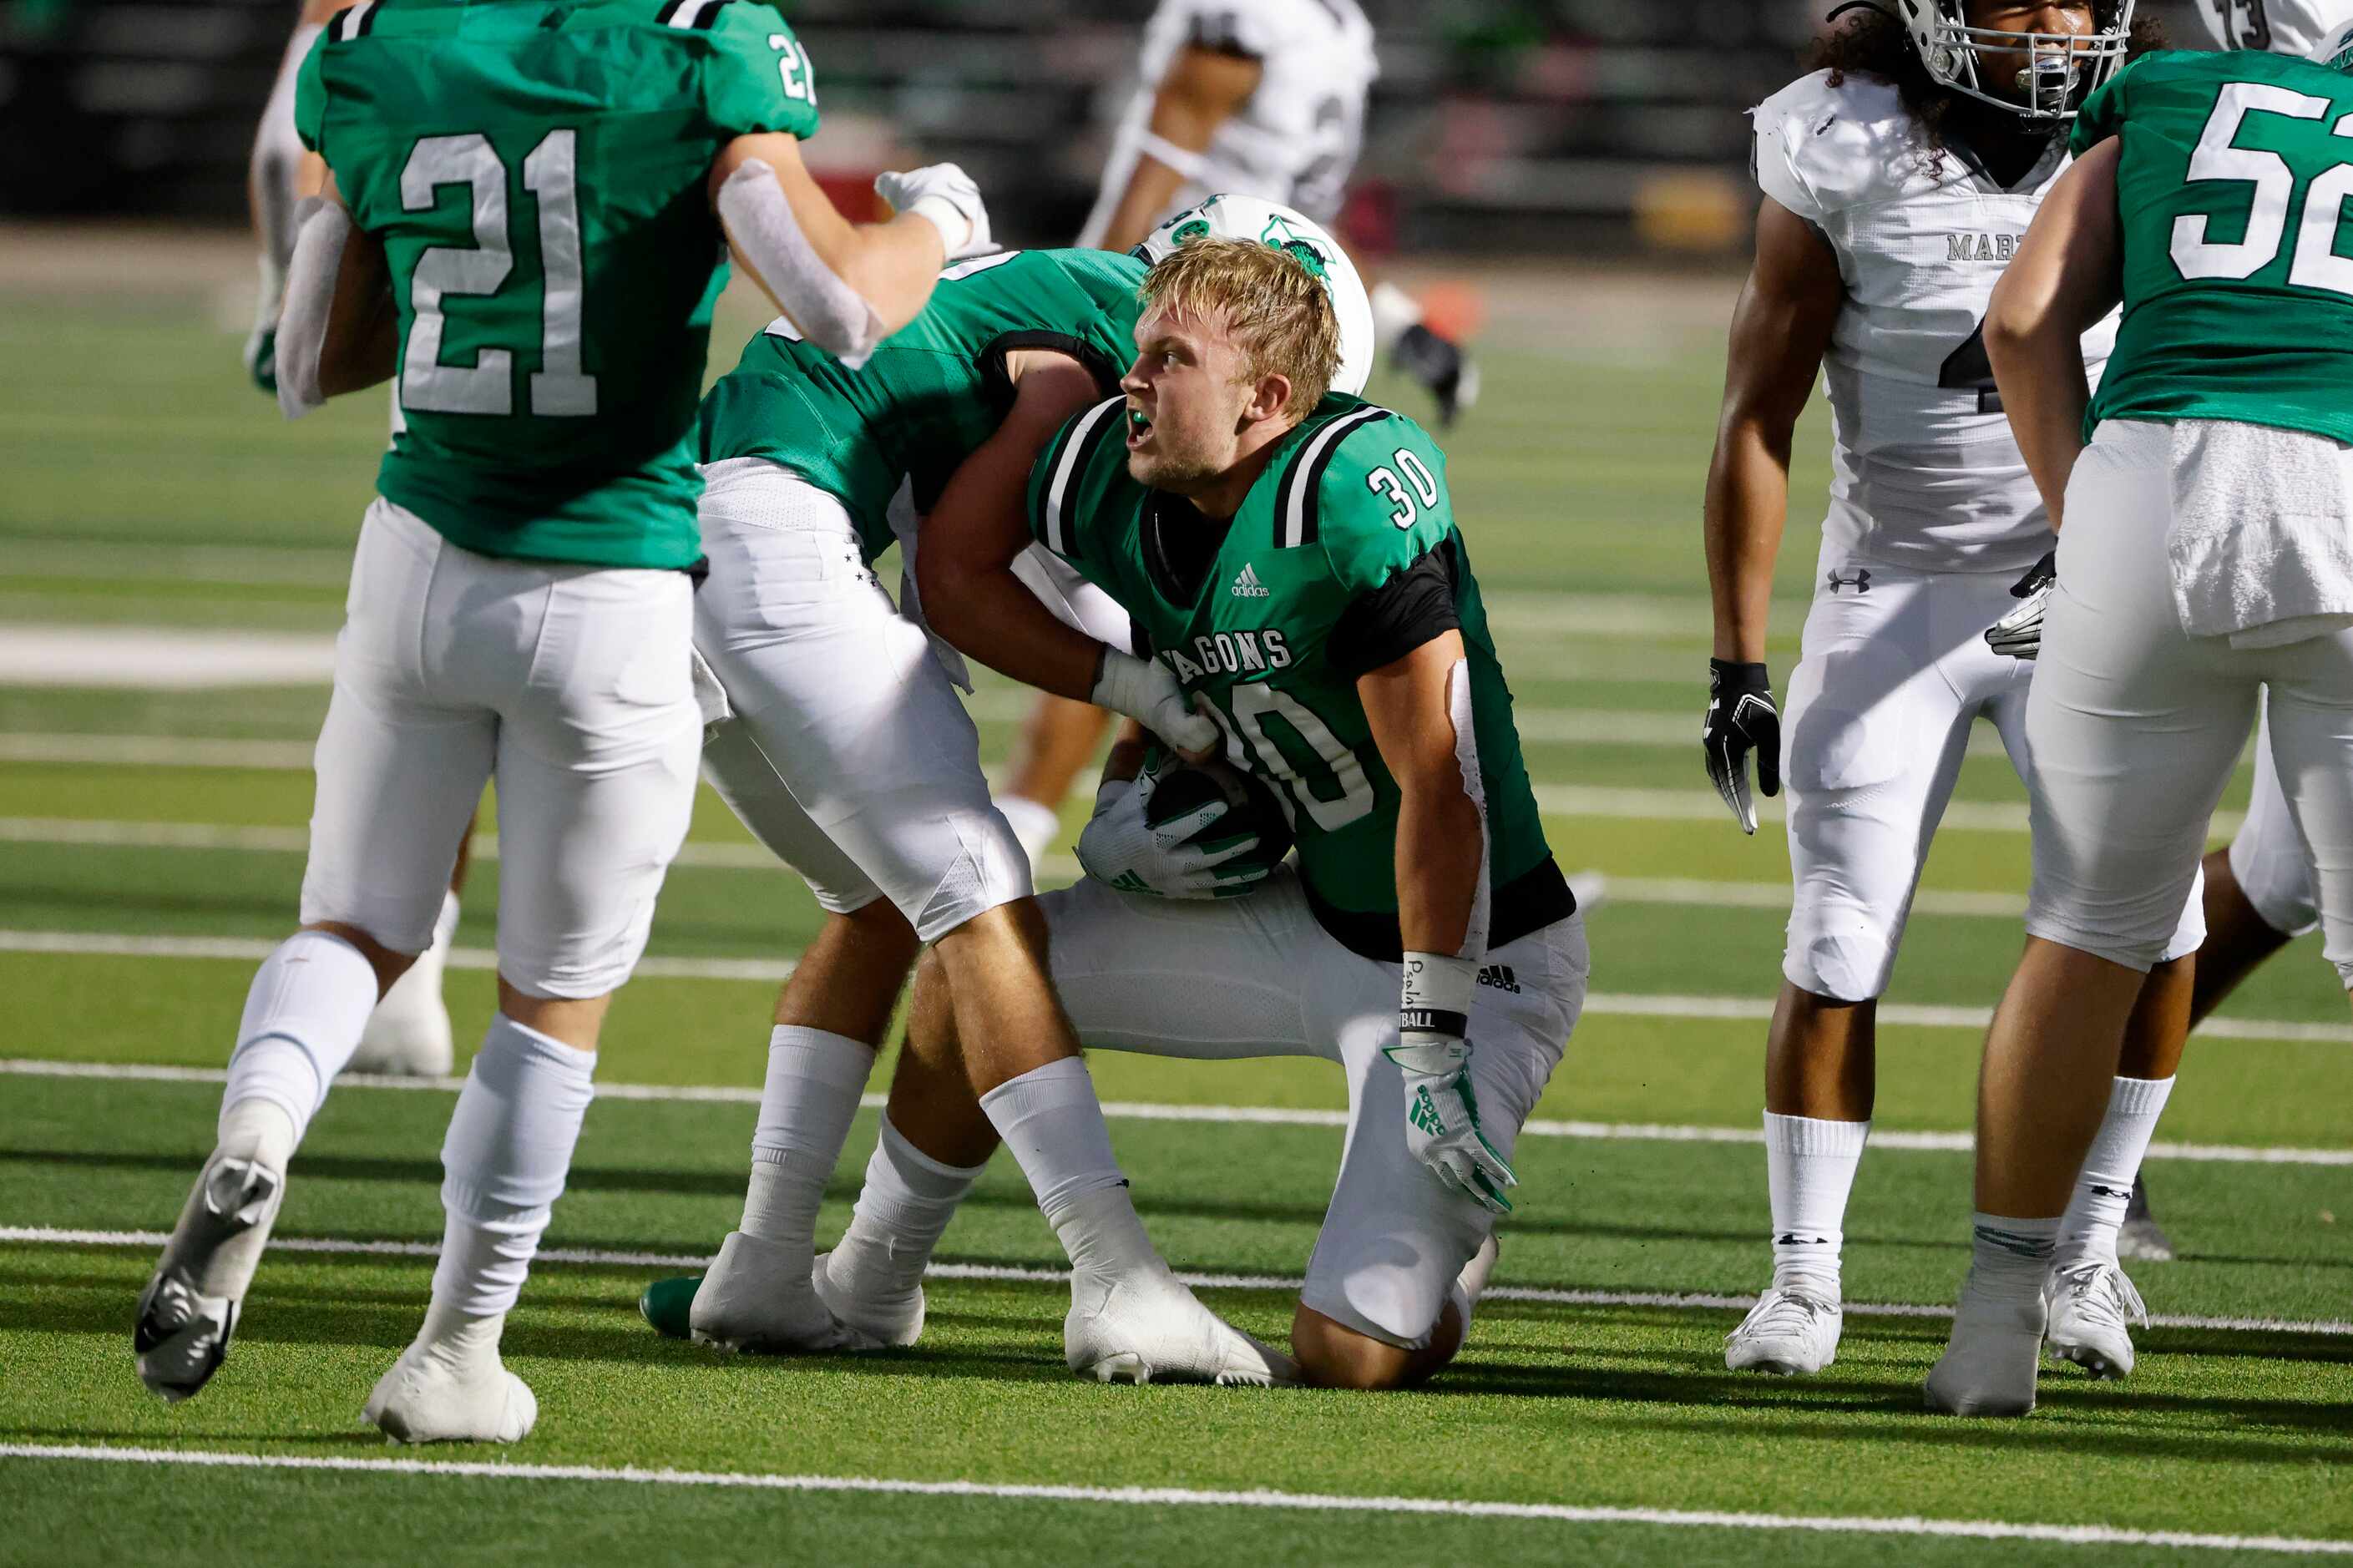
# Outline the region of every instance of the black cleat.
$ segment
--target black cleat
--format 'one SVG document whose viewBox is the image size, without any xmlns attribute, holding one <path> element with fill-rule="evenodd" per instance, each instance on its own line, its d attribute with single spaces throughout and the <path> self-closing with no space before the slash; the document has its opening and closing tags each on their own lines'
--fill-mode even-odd
<svg viewBox="0 0 2353 1568">
<path fill-rule="evenodd" d="M 1478 367 L 1461 347 L 1430 330 L 1427 325 L 1418 322 L 1403 331 L 1390 353 L 1398 367 L 1430 391 L 1437 404 L 1437 418 L 1441 427 L 1451 426 L 1460 413 L 1475 404 L 1481 388 Z"/>
</svg>

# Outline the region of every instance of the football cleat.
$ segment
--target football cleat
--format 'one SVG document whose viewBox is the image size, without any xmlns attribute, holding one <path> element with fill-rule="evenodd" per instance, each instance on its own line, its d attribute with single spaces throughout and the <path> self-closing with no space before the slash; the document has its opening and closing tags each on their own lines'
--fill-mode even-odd
<svg viewBox="0 0 2353 1568">
<path fill-rule="evenodd" d="M 916 1344 L 925 1321 L 926 1298 L 920 1282 L 904 1295 L 892 1296 L 871 1289 L 862 1289 L 844 1254 L 849 1240 L 846 1237 L 844 1246 L 817 1256 L 810 1280 L 818 1298 L 837 1321 L 881 1347 L 902 1348 Z"/>
<path fill-rule="evenodd" d="M 1071 1306 L 1065 1321 L 1066 1359 L 1073 1373 L 1106 1383 L 1192 1382 L 1263 1386 L 1299 1383 L 1299 1368 L 1289 1357 L 1225 1322 L 1195 1298 L 1156 1258 L 1150 1265 L 1114 1278 L 1074 1273 Z"/>
<path fill-rule="evenodd" d="M 536 1420 L 536 1397 L 520 1378 L 506 1371 L 494 1355 L 460 1365 L 421 1343 L 412 1343 L 374 1388 L 362 1417 L 393 1441 L 406 1444 L 457 1441 L 515 1443 L 529 1434 Z"/>
<path fill-rule="evenodd" d="M 1389 352 L 1398 367 L 1429 391 L 1435 401 L 1438 422 L 1441 428 L 1451 426 L 1461 413 L 1476 404 L 1480 390 L 1480 374 L 1476 364 L 1462 348 L 1418 321 L 1405 329 Z"/>
<path fill-rule="evenodd" d="M 1973 1292 L 1974 1268 L 1970 1279 L 1965 1279 L 1947 1349 L 1929 1374 L 1924 1389 L 1927 1407 L 1959 1415 L 2019 1416 L 2030 1413 L 2035 1405 L 2037 1369 L 2047 1312 L 2041 1293 L 2021 1300 L 1986 1300 Z"/>
<path fill-rule="evenodd" d="M 2120 1258 L 2147 1262 L 2172 1262 L 2177 1253 L 2168 1235 L 2153 1217 L 2144 1180 L 2137 1177 L 2115 1247 Z"/>
<path fill-rule="evenodd" d="M 225 1360 L 245 1294 L 283 1198 L 284 1174 L 254 1160 L 227 1158 L 216 1152 L 200 1173 L 153 1276 L 140 1300 L 134 1334 L 134 1353 L 139 1376 L 150 1390 L 173 1404 L 193 1396 L 205 1386 Z"/>
<path fill-rule="evenodd" d="M 2128 1377 L 2135 1364 L 2135 1351 L 2128 1326 L 2133 1320 L 2147 1327 L 2148 1321 L 2145 1303 L 2127 1277 L 2116 1262 L 2094 1258 L 2055 1268 L 2043 1286 L 2047 1314 L 2046 1350 L 2052 1359 L 2082 1365 L 2095 1380 Z"/>
<path fill-rule="evenodd" d="M 807 1253 L 735 1231 L 728 1235 L 715 1261 L 693 1292 L 688 1312 L 689 1336 L 696 1342 L 732 1352 L 759 1354 L 791 1354 L 874 1349 L 879 1343 L 834 1318 L 812 1284 L 812 1263 Z"/>
<path fill-rule="evenodd" d="M 1778 1286 L 1765 1292 L 1742 1321 L 1725 1339 L 1725 1362 L 1729 1371 L 1757 1371 L 1782 1376 L 1814 1375 L 1834 1363 L 1842 1327 L 1842 1304 Z"/>
</svg>

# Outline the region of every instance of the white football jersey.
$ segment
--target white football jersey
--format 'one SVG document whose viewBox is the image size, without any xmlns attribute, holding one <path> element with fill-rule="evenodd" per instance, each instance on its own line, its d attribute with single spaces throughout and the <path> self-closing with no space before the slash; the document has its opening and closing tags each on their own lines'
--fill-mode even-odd
<svg viewBox="0 0 2353 1568">
<path fill-rule="evenodd" d="M 1258 59 L 1262 79 L 1250 99 L 1217 132 L 1167 211 L 1172 214 L 1214 193 L 1243 194 L 1289 205 L 1326 226 L 1335 219 L 1361 145 L 1368 91 L 1377 73 L 1372 28 L 1355 0 L 1162 0 L 1145 28 L 1139 85 L 1118 130 L 1097 201 L 1077 244 L 1098 246 L 1148 140 L 1148 124 L 1158 85 L 1181 48 L 1193 45 Z"/>
<path fill-rule="evenodd" d="M 1953 149 L 1930 161 L 1891 84 L 1856 75 L 1833 88 L 1820 71 L 1799 80 L 1753 110 L 1756 174 L 1764 193 L 1819 229 L 1836 253 L 1846 295 L 1823 365 L 1833 417 L 1833 473 L 1824 553 L 1932 571 L 2023 570 L 2052 546 L 2047 517 L 1995 392 L 1981 335 L 1989 298 L 2047 191 L 2069 164 L 2063 134 L 2015 188 L 2003 189 Z M 2095 384 L 2114 342 L 2113 315 L 2084 338 L 2084 360 Z"/>
<path fill-rule="evenodd" d="M 2213 47 L 2309 56 L 2353 21 L 2353 4 L 2346 0 L 2192 0 L 2189 7 L 2205 29 Z"/>
</svg>

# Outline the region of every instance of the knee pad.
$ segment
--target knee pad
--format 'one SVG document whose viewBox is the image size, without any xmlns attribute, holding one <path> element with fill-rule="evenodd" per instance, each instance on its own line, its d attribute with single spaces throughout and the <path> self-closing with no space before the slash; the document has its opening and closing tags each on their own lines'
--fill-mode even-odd
<svg viewBox="0 0 2353 1568">
<path fill-rule="evenodd" d="M 1845 1004 L 1873 1000 L 1885 991 L 1895 952 L 1894 933 L 1864 909 L 1847 903 L 1809 903 L 1800 897 L 1788 925 L 1783 973 L 1790 984 L 1813 994 Z"/>
</svg>

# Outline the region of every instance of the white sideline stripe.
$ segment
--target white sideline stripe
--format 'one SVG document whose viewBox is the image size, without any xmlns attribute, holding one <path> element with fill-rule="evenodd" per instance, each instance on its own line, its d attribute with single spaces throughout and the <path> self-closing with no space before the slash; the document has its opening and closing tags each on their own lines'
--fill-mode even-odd
<svg viewBox="0 0 2353 1568">
<path fill-rule="evenodd" d="M 965 1498 L 1156 1508 L 1237 1508 L 1317 1512 L 1482 1518 L 1569 1523 L 1993 1540 L 2322 1555 L 2353 1555 L 2353 1542 L 2313 1538 L 2140 1531 L 2105 1526 L 1898 1517 L 1791 1515 L 1386 1496 L 955 1481 L 481 1461 L 276 1455 L 91 1446 L 0 1444 L 0 1458 L 429 1476 L 514 1481 L 575 1481 L 782 1491 Z"/>
<path fill-rule="evenodd" d="M 1744 1312 L 1757 1303 L 1754 1295 L 1638 1291 L 1497 1285 L 1484 1292 L 1481 1300 L 1550 1305 Z M 2151 1314 L 2151 1328 L 2353 1337 L 2353 1321 Z M 161 1247 L 168 1239 L 168 1233 L 30 1226 L 0 1226 L 0 1243 L 111 1248 Z M 537 1262 L 597 1268 L 703 1268 L 712 1262 L 711 1255 L 590 1248 L 542 1247 L 535 1255 Z M 440 1255 L 439 1242 L 326 1237 L 288 1237 L 270 1240 L 271 1250 L 318 1255 L 435 1258 Z M 1068 1270 L 997 1265 L 935 1263 L 926 1268 L 925 1278 L 942 1281 L 1067 1285 Z M 1297 1292 L 1304 1283 L 1298 1278 L 1177 1271 L 1177 1279 L 1196 1289 Z M 1932 1321 L 1951 1319 L 1952 1307 L 1920 1303 L 1848 1301 L 1842 1309 L 1851 1315 Z"/>
<path fill-rule="evenodd" d="M 1109 1119 L 1193 1123 L 1293 1126 L 1345 1130 L 1347 1115 L 1340 1110 L 1110 1101 L 1101 1108 Z M 1760 1144 L 1761 1129 L 1649 1123 L 1619 1123 L 1538 1118 L 1525 1123 L 1521 1136 L 1599 1141 Z M 87 1063 L 36 1058 L 0 1058 L 0 1076 L 220 1085 L 227 1081 L 225 1069 L 138 1064 Z M 2353 1151 L 2160 1142 L 2151 1143 L 2147 1157 L 2187 1162 L 2353 1167 Z M 761 1092 L 752 1088 L 599 1083 L 595 1089 L 599 1100 L 758 1105 Z M 1883 1130 L 1873 1132 L 1872 1149 L 1930 1152 L 1968 1152 L 1975 1147 L 1969 1132 Z M 453 1093 L 464 1087 L 462 1077 L 426 1078 L 344 1073 L 336 1087 Z M 886 1097 L 869 1093 L 860 1100 L 863 1110 L 882 1110 Z"/>
<path fill-rule="evenodd" d="M 0 685 L 178 689 L 228 686 L 324 685 L 332 680 L 334 640 L 332 635 L 259 633 L 126 626 L 27 625 L 0 626 Z"/>
<path fill-rule="evenodd" d="M 278 942 L 269 939 L 144 936 L 103 932 L 61 932 L 0 929 L 0 953 L 259 962 L 275 950 Z M 1774 1005 L 1770 999 L 1709 995 L 1590 993 L 1582 1010 L 1588 1016 L 1640 1016 L 1683 1020 L 1748 1022 L 1770 1019 Z M 634 973 L 647 978 L 702 979 L 782 983 L 795 967 L 790 960 L 670 957 L 641 959 Z M 2220 1018 L 2209 1018 L 2197 1032 L 2203 1037 L 2266 1043 L 2353 1045 L 2353 1026 L 2290 1021 Z M 1990 1023 L 1990 1008 L 1883 1003 L 1878 1019 L 1893 1026 L 1981 1031 Z M 462 970 L 496 970 L 493 950 L 458 946 L 448 955 L 449 966 Z"/>
</svg>

